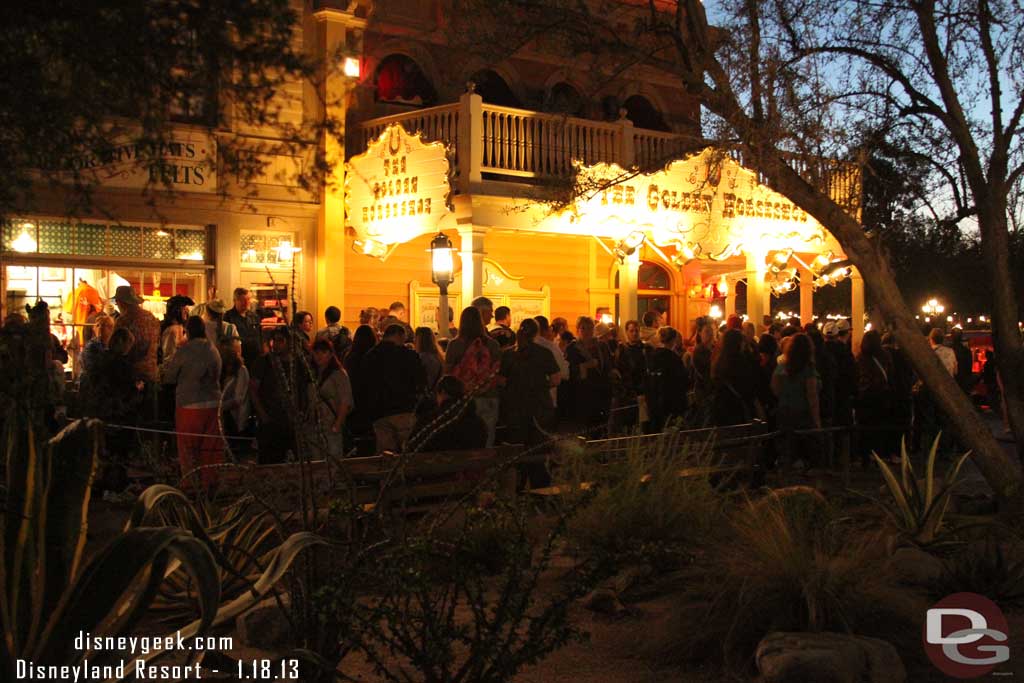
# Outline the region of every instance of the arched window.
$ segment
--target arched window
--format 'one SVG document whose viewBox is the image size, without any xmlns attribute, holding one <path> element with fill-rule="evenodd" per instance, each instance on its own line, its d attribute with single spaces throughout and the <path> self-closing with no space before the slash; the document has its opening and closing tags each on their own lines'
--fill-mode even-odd
<svg viewBox="0 0 1024 683">
<path fill-rule="evenodd" d="M 666 132 L 670 130 L 662 115 L 652 104 L 648 99 L 640 95 L 633 95 L 622 104 L 627 113 L 627 117 L 635 127 Z"/>
<path fill-rule="evenodd" d="M 639 267 L 638 276 L 638 290 L 667 290 L 671 289 L 671 279 L 667 270 L 658 264 L 647 261 L 642 261 Z"/>
<path fill-rule="evenodd" d="M 482 70 L 473 75 L 470 80 L 476 84 L 476 92 L 480 95 L 484 102 L 501 106 L 520 107 L 521 104 L 506 81 L 498 74 L 491 70 Z"/>
<path fill-rule="evenodd" d="M 583 98 L 577 89 L 565 82 L 558 82 L 549 90 L 546 106 L 546 110 L 553 113 L 564 114 L 574 116 L 578 116 L 582 113 L 584 102 Z"/>
<path fill-rule="evenodd" d="M 380 62 L 375 75 L 376 101 L 428 107 L 436 103 L 436 91 L 417 63 L 405 55 L 395 54 L 386 57 Z"/>
</svg>

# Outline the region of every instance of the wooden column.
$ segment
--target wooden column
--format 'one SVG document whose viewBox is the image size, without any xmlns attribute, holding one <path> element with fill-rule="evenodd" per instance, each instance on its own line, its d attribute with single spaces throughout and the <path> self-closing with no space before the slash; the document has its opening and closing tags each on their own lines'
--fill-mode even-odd
<svg viewBox="0 0 1024 683">
<path fill-rule="evenodd" d="M 863 279 L 859 272 L 856 268 L 851 268 L 851 335 L 852 349 L 854 354 L 858 354 L 864 333 L 864 321 L 865 305 L 864 286 Z"/>
<path fill-rule="evenodd" d="M 736 281 L 731 281 L 727 278 L 728 291 L 725 297 L 725 317 L 728 318 L 736 313 Z"/>
<path fill-rule="evenodd" d="M 484 237 L 486 233 L 486 229 L 476 226 L 459 224 L 458 229 L 460 240 L 462 303 L 463 307 L 469 306 L 474 299 L 482 295 L 483 260 L 486 254 L 484 250 Z M 459 319 L 460 311 L 455 311 L 455 321 Z"/>
<path fill-rule="evenodd" d="M 325 105 L 319 115 L 329 117 L 341 125 L 336 135 L 325 134 L 321 142 L 326 160 L 331 166 L 330 175 L 322 185 L 323 196 L 319 208 L 316 232 L 316 296 L 310 298 L 317 320 L 328 305 L 333 305 L 345 312 L 346 237 L 344 199 L 345 171 L 345 123 L 349 96 L 358 80 L 344 75 L 340 69 L 327 66 L 322 83 L 320 96 Z M 367 21 L 340 9 L 327 8 L 318 11 L 313 15 L 319 25 L 316 43 L 320 58 L 326 58 L 352 50 L 361 52 L 363 31 Z"/>
<path fill-rule="evenodd" d="M 457 144 L 458 164 L 458 190 L 464 195 L 469 195 L 478 190 L 479 186 L 482 181 L 483 142 L 483 122 L 482 97 L 475 92 L 475 84 L 467 83 L 467 90 L 460 98 L 460 103 Z"/>
<path fill-rule="evenodd" d="M 619 302 L 620 318 L 623 322 L 634 319 L 638 319 L 638 271 L 640 263 L 640 254 L 638 250 L 626 258 L 619 270 Z"/>
<path fill-rule="evenodd" d="M 770 313 L 770 302 L 765 300 L 770 296 L 770 292 L 765 282 L 765 276 L 767 269 L 765 263 L 765 253 L 759 249 L 746 252 L 746 274 L 747 286 L 746 293 L 747 313 L 749 320 L 753 322 L 759 331 L 762 329 L 762 320 L 763 316 Z"/>
<path fill-rule="evenodd" d="M 801 267 L 799 272 L 800 282 L 800 320 L 802 326 L 813 322 L 813 274 L 808 270 Z"/>
</svg>

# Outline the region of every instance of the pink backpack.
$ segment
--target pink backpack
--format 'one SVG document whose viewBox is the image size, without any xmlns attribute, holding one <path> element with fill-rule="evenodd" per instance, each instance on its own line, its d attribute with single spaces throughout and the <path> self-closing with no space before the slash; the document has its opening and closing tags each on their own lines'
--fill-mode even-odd
<svg viewBox="0 0 1024 683">
<path fill-rule="evenodd" d="M 467 394 L 477 394 L 487 391 L 495 386 L 498 364 L 492 360 L 490 352 L 484 340 L 478 337 L 471 342 L 457 366 L 453 369 L 452 374 L 464 384 Z"/>
</svg>

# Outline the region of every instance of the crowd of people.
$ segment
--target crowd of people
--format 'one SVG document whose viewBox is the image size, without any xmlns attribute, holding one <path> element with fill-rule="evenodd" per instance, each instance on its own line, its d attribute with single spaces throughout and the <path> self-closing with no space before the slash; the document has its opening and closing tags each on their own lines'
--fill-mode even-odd
<svg viewBox="0 0 1024 683">
<path fill-rule="evenodd" d="M 444 340 L 428 327 L 411 328 L 403 303 L 363 311 L 354 333 L 341 324 L 341 310 L 328 306 L 320 329 L 311 313 L 298 310 L 287 324 L 269 327 L 253 311 L 249 291 L 236 288 L 230 308 L 218 299 L 199 305 L 180 294 L 169 298 L 162 322 L 146 311 L 132 287 L 119 287 L 113 297 L 118 314 L 95 316 L 84 347 L 78 405 L 81 414 L 128 426 L 151 414 L 173 425 L 181 471 L 212 483 L 216 465 L 228 457 L 254 457 L 261 463 L 281 463 L 303 448 L 317 456 L 482 448 L 503 442 L 539 447 L 559 432 L 601 435 L 661 431 L 670 427 L 727 426 L 761 420 L 784 435 L 769 451 L 790 458 L 795 468 L 822 463 L 837 436 L 826 427 L 857 425 L 855 448 L 865 464 L 871 452 L 892 458 L 902 437 L 937 430 L 938 417 L 892 336 L 866 331 L 857 356 L 851 350 L 851 327 L 845 319 L 800 327 L 753 323 L 732 315 L 722 324 L 702 316 L 686 334 L 665 324 L 657 310 L 617 327 L 582 315 L 574 321 L 540 316 L 521 320 L 514 331 L 510 309 L 481 296 L 462 312 Z M 941 330 L 933 330 L 929 339 L 943 365 L 967 389 L 971 376 L 971 355 L 955 333 L 949 347 Z M 130 449 L 130 434 L 107 439 L 113 454 Z M 544 481 L 544 471 L 530 471 L 531 482 Z"/>
</svg>

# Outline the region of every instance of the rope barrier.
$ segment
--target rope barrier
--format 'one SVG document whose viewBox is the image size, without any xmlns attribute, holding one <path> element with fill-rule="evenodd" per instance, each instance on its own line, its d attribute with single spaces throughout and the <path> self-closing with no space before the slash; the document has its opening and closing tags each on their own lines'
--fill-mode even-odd
<svg viewBox="0 0 1024 683">
<path fill-rule="evenodd" d="M 218 438 L 247 441 L 255 441 L 256 437 L 226 436 L 219 434 L 181 432 L 173 430 L 160 429 L 141 427 L 129 425 L 123 425 L 104 423 L 104 427 L 123 430 L 179 436 Z"/>
</svg>

